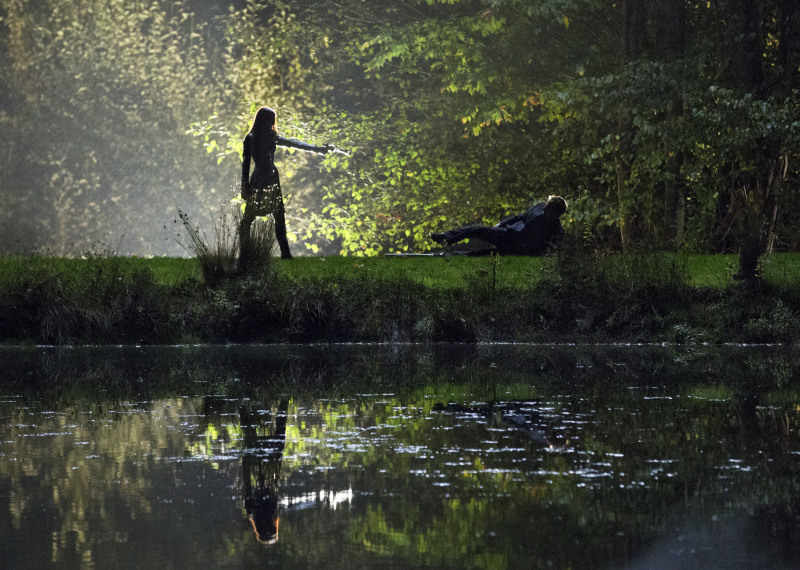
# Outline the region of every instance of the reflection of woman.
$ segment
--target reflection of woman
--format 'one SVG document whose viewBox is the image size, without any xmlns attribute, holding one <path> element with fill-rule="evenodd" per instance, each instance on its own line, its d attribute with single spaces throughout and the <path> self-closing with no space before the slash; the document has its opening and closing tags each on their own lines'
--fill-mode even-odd
<svg viewBox="0 0 800 570">
<path fill-rule="evenodd" d="M 280 249 L 282 258 L 290 260 L 291 256 L 287 240 L 284 207 L 278 170 L 274 163 L 274 153 L 278 145 L 324 154 L 334 149 L 329 145 L 319 147 L 301 141 L 280 136 L 276 132 L 276 112 L 268 107 L 262 107 L 256 114 L 252 128 L 245 137 L 243 143 L 242 186 L 242 198 L 246 204 L 243 221 L 240 227 L 240 244 L 242 256 L 247 260 L 250 244 L 250 229 L 255 217 L 270 214 L 274 215 L 276 236 Z M 250 178 L 250 164 L 251 158 L 256 165 Z"/>
<path fill-rule="evenodd" d="M 288 401 L 282 400 L 274 417 L 264 416 L 253 418 L 248 410 L 240 409 L 240 419 L 245 450 L 242 458 L 244 506 L 258 540 L 265 544 L 272 544 L 278 540 L 279 513 L 278 492 L 282 454 L 284 446 L 288 405 Z M 266 417 L 272 421 L 264 421 Z"/>
</svg>

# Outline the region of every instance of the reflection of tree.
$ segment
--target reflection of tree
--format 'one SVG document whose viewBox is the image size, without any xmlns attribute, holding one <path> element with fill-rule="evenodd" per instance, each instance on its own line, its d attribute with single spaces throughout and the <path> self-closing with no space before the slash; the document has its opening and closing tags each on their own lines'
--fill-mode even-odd
<svg viewBox="0 0 800 570">
<path fill-rule="evenodd" d="M 244 447 L 242 459 L 243 481 L 243 498 L 244 506 L 259 541 L 267 544 L 276 542 L 278 538 L 279 514 L 279 484 L 282 454 L 285 442 L 288 400 L 281 400 L 277 409 L 267 413 L 255 413 L 243 406 L 240 410 L 240 420 L 242 431 L 242 442 Z"/>
<path fill-rule="evenodd" d="M 52 564 L 71 566 L 79 560 L 90 567 L 108 555 L 110 544 L 121 553 L 134 544 L 138 531 L 132 521 L 148 521 L 155 526 L 162 507 L 153 489 L 168 485 L 179 476 L 175 463 L 154 465 L 153 457 L 177 458 L 188 443 L 185 431 L 165 427 L 181 425 L 182 418 L 196 414 L 199 401 L 189 398 L 137 403 L 89 402 L 82 400 L 72 405 L 62 402 L 48 406 L 25 400 L 10 400 L 5 395 L 0 403 L 1 432 L 0 459 L 8 457 L 14 460 L 0 460 L 0 513 L 6 513 L 0 528 L 1 536 L 49 537 L 49 548 L 27 548 L 35 538 L 17 543 L 8 538 L 5 551 L 0 544 L 0 567 L 13 568 L 15 557 L 28 562 L 23 567 L 37 567 Z"/>
</svg>

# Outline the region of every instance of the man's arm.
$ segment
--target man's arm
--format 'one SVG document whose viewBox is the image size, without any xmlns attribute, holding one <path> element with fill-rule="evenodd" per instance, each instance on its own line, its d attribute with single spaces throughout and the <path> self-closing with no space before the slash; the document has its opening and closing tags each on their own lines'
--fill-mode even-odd
<svg viewBox="0 0 800 570">
<path fill-rule="evenodd" d="M 524 222 L 524 213 L 520 213 L 507 217 L 498 223 L 493 227 L 502 228 L 507 228 L 512 226 L 520 222 Z"/>
<path fill-rule="evenodd" d="M 544 203 L 539 203 L 528 210 L 514 215 L 504 219 L 502 221 L 495 225 L 495 227 L 503 227 L 515 229 L 517 231 L 521 231 L 523 227 L 529 225 L 536 218 L 544 213 Z M 522 225 L 518 225 L 521 221 Z"/>
<path fill-rule="evenodd" d="M 535 220 L 540 219 L 540 217 L 544 215 L 544 203 L 538 203 L 523 214 L 524 220 L 526 225 L 532 224 Z"/>
</svg>

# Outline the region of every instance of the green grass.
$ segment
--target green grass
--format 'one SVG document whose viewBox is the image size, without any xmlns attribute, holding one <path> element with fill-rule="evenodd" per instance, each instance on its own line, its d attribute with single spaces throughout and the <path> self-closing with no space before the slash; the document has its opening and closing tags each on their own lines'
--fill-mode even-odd
<svg viewBox="0 0 800 570">
<path fill-rule="evenodd" d="M 386 281 L 408 280 L 433 289 L 466 288 L 479 282 L 490 284 L 494 273 L 496 287 L 503 288 L 523 289 L 539 278 L 546 261 L 540 258 L 505 257 L 494 260 L 490 257 L 477 257 L 452 256 L 448 257 L 376 257 L 366 258 L 344 257 L 299 257 L 290 261 L 280 260 L 277 266 L 279 272 L 296 280 L 319 279 L 334 279 L 355 276 Z"/>
<path fill-rule="evenodd" d="M 196 258 L 130 258 L 89 256 L 83 259 L 0 257 L 0 342 L 77 343 L 270 342 L 426 342 L 449 341 L 472 342 L 800 342 L 800 254 L 776 254 L 763 258 L 763 286 L 754 290 L 734 280 L 737 256 L 642 253 L 617 254 L 578 249 L 547 258 L 507 257 L 302 257 L 291 260 L 272 259 L 270 271 L 256 272 L 206 285 Z"/>
<path fill-rule="evenodd" d="M 193 258 L 176 258 L 157 257 L 145 259 L 141 258 L 131 259 L 131 269 L 146 268 L 150 269 L 156 282 L 167 285 L 172 285 L 186 281 L 188 279 L 200 279 L 201 275 L 197 260 Z"/>
<path fill-rule="evenodd" d="M 192 258 L 155 257 L 151 258 L 127 257 L 111 257 L 65 258 L 8 256 L 0 258 L 0 287 L 21 276 L 37 272 L 45 272 L 78 278 L 95 269 L 100 265 L 109 266 L 114 263 L 114 270 L 122 274 L 129 274 L 139 271 L 149 271 L 156 282 L 165 285 L 175 285 L 191 279 L 202 280 L 197 260 Z"/>
<path fill-rule="evenodd" d="M 764 258 L 761 265 L 764 277 L 769 282 L 786 287 L 797 287 L 800 283 L 800 254 L 792 253 L 775 253 Z"/>
<path fill-rule="evenodd" d="M 490 280 L 494 270 L 497 287 L 517 289 L 525 289 L 541 280 L 552 264 L 552 260 L 546 258 L 512 257 L 497 258 L 495 264 L 490 257 L 477 257 L 451 256 L 447 257 L 379 257 L 365 258 L 343 257 L 298 257 L 291 261 L 278 260 L 277 266 L 282 273 L 297 279 L 335 278 L 344 275 L 360 275 L 384 279 L 405 278 L 428 287 L 439 289 L 468 287 L 476 281 Z M 665 254 L 655 254 L 660 262 L 685 264 L 686 286 L 702 288 L 723 289 L 732 285 L 738 265 L 738 255 L 688 254 Z M 762 263 L 764 279 L 776 284 L 788 286 L 795 284 L 800 285 L 800 254 L 790 253 L 777 253 L 765 257 Z M 622 254 L 609 254 L 603 258 L 607 264 L 623 261 L 628 257 Z M 637 256 L 633 256 L 633 263 L 637 263 Z"/>
<path fill-rule="evenodd" d="M 344 277 L 365 277 L 369 279 L 391 280 L 406 279 L 434 289 L 465 288 L 478 282 L 490 283 L 494 272 L 495 283 L 498 288 L 525 289 L 541 279 L 552 263 L 548 258 L 504 257 L 493 260 L 489 257 L 376 257 L 366 258 L 333 256 L 329 257 L 297 257 L 292 260 L 275 259 L 274 263 L 279 273 L 296 280 L 321 279 L 340 279 Z M 687 254 L 680 256 L 669 254 L 655 254 L 663 260 L 685 261 L 686 273 L 686 284 L 692 287 L 723 289 L 733 284 L 738 261 L 736 255 Z M 197 259 L 165 257 L 141 258 L 120 257 L 114 259 L 118 270 L 124 273 L 145 270 L 151 271 L 155 282 L 166 285 L 174 285 L 190 280 L 203 281 Z M 79 274 L 89 270 L 92 264 L 103 258 L 0 257 L 0 283 L 16 274 L 30 271 L 35 268 L 47 268 L 53 271 Z M 776 253 L 765 257 L 762 262 L 763 274 L 767 281 L 784 286 L 800 285 L 800 253 Z M 606 256 L 606 260 L 621 260 L 626 257 L 620 253 Z"/>
</svg>

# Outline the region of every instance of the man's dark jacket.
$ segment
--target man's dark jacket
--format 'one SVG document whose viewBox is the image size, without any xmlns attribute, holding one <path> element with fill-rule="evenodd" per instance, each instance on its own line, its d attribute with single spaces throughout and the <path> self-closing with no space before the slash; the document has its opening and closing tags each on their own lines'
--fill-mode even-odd
<svg viewBox="0 0 800 570">
<path fill-rule="evenodd" d="M 496 224 L 494 228 L 505 229 L 505 236 L 497 246 L 501 253 L 539 256 L 544 255 L 551 246 L 558 245 L 563 238 L 565 232 L 557 216 L 546 216 L 544 209 L 545 203 L 539 203 L 528 210 L 509 217 Z"/>
</svg>

